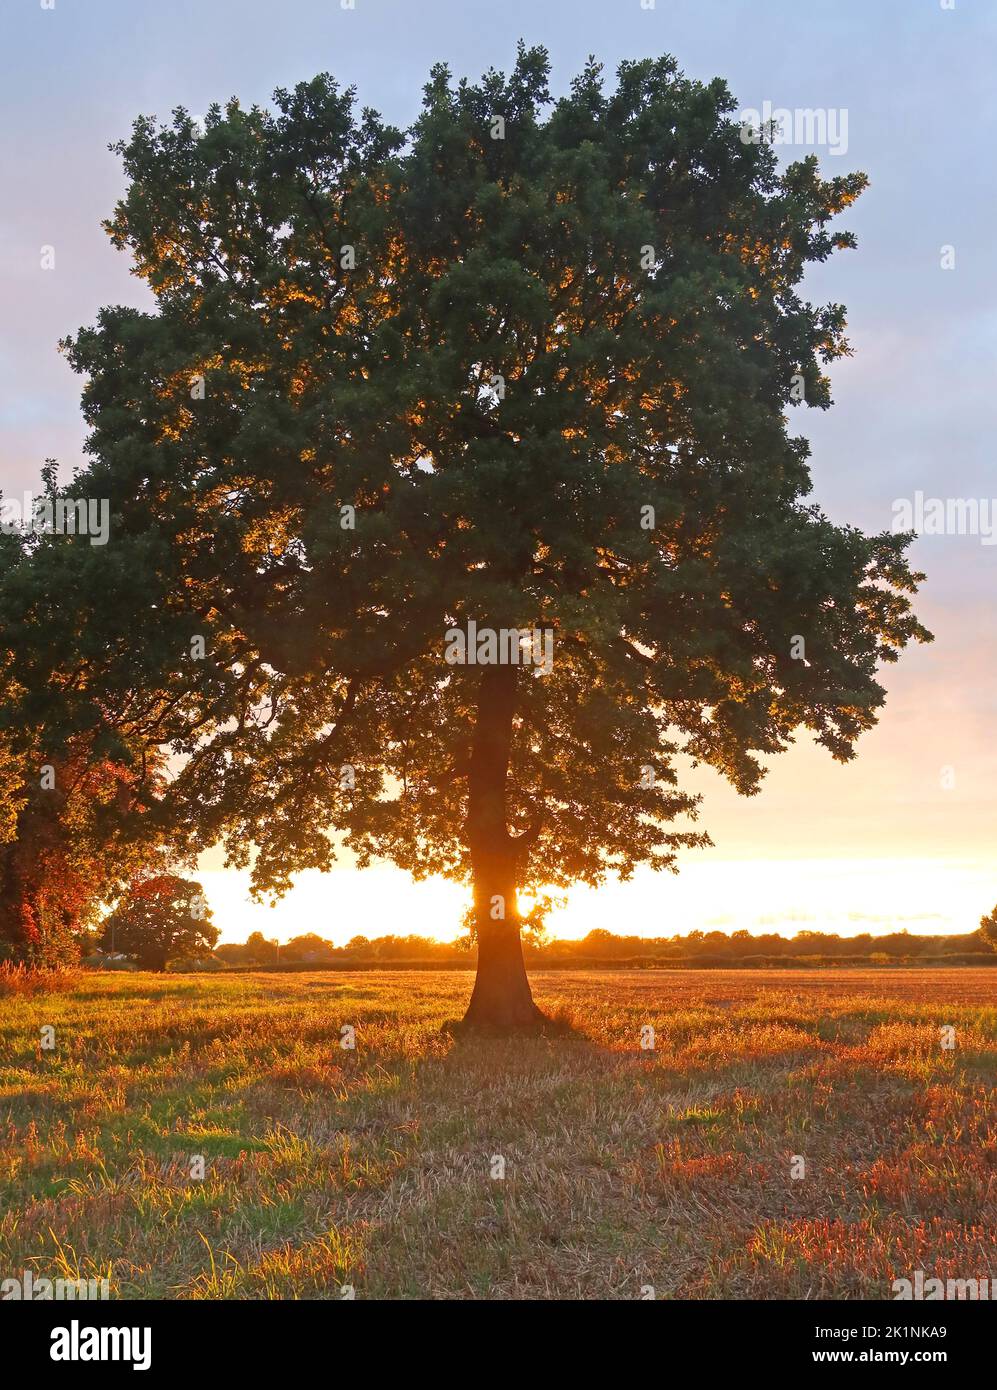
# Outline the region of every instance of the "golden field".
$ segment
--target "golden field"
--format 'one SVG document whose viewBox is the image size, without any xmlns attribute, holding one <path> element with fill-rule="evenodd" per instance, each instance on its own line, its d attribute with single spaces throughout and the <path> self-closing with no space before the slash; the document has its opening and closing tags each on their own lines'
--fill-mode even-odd
<svg viewBox="0 0 997 1390">
<path fill-rule="evenodd" d="M 112 1298 L 286 1298 L 611 1299 L 891 1298 L 891 1281 L 920 1268 L 939 1278 L 997 1277 L 997 971 L 967 968 L 810 971 L 629 971 L 536 973 L 535 998 L 564 1025 L 552 1038 L 508 1041 L 455 1039 L 445 1026 L 463 1014 L 473 978 L 464 971 L 215 975 L 83 974 L 66 992 L 0 998 L 0 1276 L 109 1277 Z M 641 1050 L 641 1029 L 654 1028 L 654 1050 Z M 943 1029 L 954 1028 L 954 1048 L 942 1047 Z"/>
</svg>

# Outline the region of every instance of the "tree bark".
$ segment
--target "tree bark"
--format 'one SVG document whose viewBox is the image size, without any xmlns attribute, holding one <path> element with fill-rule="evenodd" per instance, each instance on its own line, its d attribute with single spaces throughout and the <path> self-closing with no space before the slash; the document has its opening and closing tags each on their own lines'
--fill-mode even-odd
<svg viewBox="0 0 997 1390">
<path fill-rule="evenodd" d="M 470 1030 L 502 1034 L 540 1030 L 545 1017 L 534 1003 L 523 959 L 517 899 L 517 871 L 520 846 L 508 830 L 506 795 L 516 698 L 517 668 L 510 665 L 484 666 L 481 676 L 478 708 L 470 761 L 468 787 L 467 839 L 473 874 L 474 914 L 478 945 L 476 982 L 462 1026 Z"/>
</svg>

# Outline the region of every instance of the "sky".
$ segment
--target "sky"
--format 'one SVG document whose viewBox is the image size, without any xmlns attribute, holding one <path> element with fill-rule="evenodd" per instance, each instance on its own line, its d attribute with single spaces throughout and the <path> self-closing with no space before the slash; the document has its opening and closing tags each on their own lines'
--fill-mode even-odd
<svg viewBox="0 0 997 1390">
<path fill-rule="evenodd" d="M 673 53 L 689 77 L 726 79 L 743 113 L 769 108 L 827 112 L 831 137 L 815 150 L 827 175 L 863 169 L 871 187 L 841 220 L 860 244 L 812 270 L 804 286 L 808 299 L 846 303 L 853 357 L 831 368 L 835 405 L 829 412 L 796 410 L 791 427 L 811 439 L 815 498 L 835 521 L 874 531 L 890 528 L 903 499 L 960 499 L 995 507 L 997 286 L 994 269 L 997 4 L 989 0 L 807 0 L 587 0 L 354 0 L 170 0 L 4 0 L 0 12 L 0 487 L 8 497 L 36 485 L 44 458 L 56 457 L 66 478 L 83 456 L 78 381 L 56 350 L 59 338 L 92 321 L 102 303 L 149 304 L 148 294 L 99 226 L 124 188 L 118 159 L 107 150 L 139 113 L 165 118 L 179 104 L 196 115 L 235 94 L 247 105 L 326 69 L 397 126 L 413 120 L 431 64 L 446 60 L 458 77 L 511 67 L 518 38 L 549 48 L 556 96 L 593 53 L 611 74 L 620 60 Z M 966 932 L 997 899 L 997 751 L 997 641 L 993 621 L 997 547 L 982 534 L 924 534 L 914 543 L 913 560 L 928 576 L 917 611 L 937 639 L 883 673 L 889 696 L 879 726 L 860 740 L 857 759 L 844 767 L 804 742 L 774 761 L 760 796 L 742 799 L 709 770 L 689 776 L 715 847 L 682 855 L 680 875 L 640 875 L 630 884 L 574 893 L 550 929 L 574 937 L 597 925 L 649 935 L 706 929 Z M 463 897 L 452 884 L 415 884 L 390 867 L 305 876 L 276 910 L 247 903 L 245 880 L 209 854 L 202 878 L 225 940 L 259 929 L 283 939 L 310 930 L 342 942 L 359 931 L 456 935 Z M 789 143 L 778 150 L 784 161 L 811 151 Z"/>
</svg>

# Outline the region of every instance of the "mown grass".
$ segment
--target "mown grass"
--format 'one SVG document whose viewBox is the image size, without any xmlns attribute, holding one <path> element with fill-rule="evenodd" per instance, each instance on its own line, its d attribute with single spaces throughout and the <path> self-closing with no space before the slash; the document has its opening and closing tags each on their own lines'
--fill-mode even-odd
<svg viewBox="0 0 997 1390">
<path fill-rule="evenodd" d="M 453 1039 L 440 1025 L 463 1014 L 472 979 L 466 973 L 388 972 L 198 977 L 84 974 L 66 993 L 8 996 L 0 1007 L 0 1276 L 108 1277 L 114 1298 L 341 1298 L 350 1287 L 362 1298 L 891 1298 L 891 1281 L 920 1268 L 939 1278 L 997 1277 L 997 1005 L 993 971 L 930 971 L 541 973 L 533 980 L 538 1003 L 571 1024 L 563 1036 L 511 1041 Z M 343 1025 L 355 1028 L 356 1048 L 341 1047 Z M 655 1029 L 654 1051 L 639 1047 L 645 1026 Z M 942 1028 L 955 1027 L 955 1049 L 942 1048 Z M 43 1028 L 54 1028 L 54 1048 L 43 1047 Z M 794 1159 L 804 1159 L 804 1178 L 791 1177 Z"/>
</svg>

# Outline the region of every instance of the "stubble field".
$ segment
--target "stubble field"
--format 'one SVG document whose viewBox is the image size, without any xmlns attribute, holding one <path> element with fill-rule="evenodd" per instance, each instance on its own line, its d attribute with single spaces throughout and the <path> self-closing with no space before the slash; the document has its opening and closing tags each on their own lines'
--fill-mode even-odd
<svg viewBox="0 0 997 1390">
<path fill-rule="evenodd" d="M 84 974 L 69 993 L 0 999 L 0 1277 L 109 1278 L 111 1297 L 205 1298 L 700 1299 L 892 1298 L 891 1283 L 920 1269 L 939 1278 L 997 1278 L 997 970 L 892 970 L 537 973 L 536 1000 L 565 1025 L 555 1038 L 507 1041 L 455 1040 L 442 1025 L 461 1016 L 473 981 L 468 973 L 443 971 L 177 976 Z M 654 1050 L 640 1045 L 650 1025 Z"/>
</svg>

